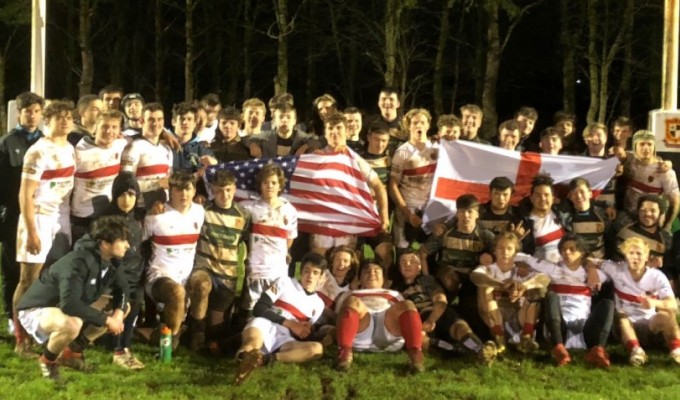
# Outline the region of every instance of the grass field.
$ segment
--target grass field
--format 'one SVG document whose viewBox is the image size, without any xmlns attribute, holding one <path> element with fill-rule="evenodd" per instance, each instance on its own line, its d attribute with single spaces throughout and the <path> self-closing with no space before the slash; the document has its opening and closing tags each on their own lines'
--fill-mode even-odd
<svg viewBox="0 0 680 400">
<path fill-rule="evenodd" d="M 652 353 L 649 366 L 636 369 L 625 364 L 626 359 L 622 346 L 614 346 L 611 360 L 616 364 L 608 371 L 596 370 L 588 367 L 582 359 L 584 354 L 574 352 L 574 362 L 566 368 L 554 368 L 546 351 L 531 359 L 524 359 L 518 354 L 511 354 L 490 368 L 478 367 L 472 358 L 447 358 L 440 355 L 428 355 L 426 372 L 415 377 L 406 373 L 406 354 L 358 354 L 350 373 L 344 374 L 332 370 L 333 350 L 321 361 L 300 366 L 276 364 L 256 371 L 248 382 L 238 387 L 232 384 L 236 366 L 232 359 L 200 357 L 181 348 L 171 364 L 162 364 L 154 360 L 155 348 L 137 344 L 136 352 L 148 367 L 140 372 L 123 371 L 112 365 L 110 354 L 98 348 L 88 349 L 88 358 L 98 369 L 88 374 L 62 369 L 63 383 L 55 384 L 40 378 L 36 361 L 20 359 L 14 356 L 10 339 L 5 334 L 0 345 L 0 398 L 5 399 L 225 399 L 461 399 L 677 399 L 680 395 L 680 367 L 673 364 L 665 354 Z"/>
</svg>

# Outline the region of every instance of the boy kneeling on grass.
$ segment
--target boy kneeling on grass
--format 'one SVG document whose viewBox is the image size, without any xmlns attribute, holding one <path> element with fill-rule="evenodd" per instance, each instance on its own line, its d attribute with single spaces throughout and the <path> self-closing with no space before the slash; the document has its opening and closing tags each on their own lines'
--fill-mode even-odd
<svg viewBox="0 0 680 400">
<path fill-rule="evenodd" d="M 90 368 L 84 363 L 83 350 L 91 342 L 108 331 L 116 336 L 123 332 L 125 315 L 129 309 L 127 280 L 119 263 L 129 247 L 128 241 L 129 231 L 125 221 L 120 217 L 107 216 L 99 219 L 93 224 L 90 237 L 86 236 L 77 243 L 76 249 L 51 266 L 29 289 L 18 304 L 18 317 L 28 333 L 45 346 L 39 362 L 43 377 L 54 380 L 60 379 L 57 359 L 61 353 L 59 364 L 84 372 Z M 103 294 L 110 290 L 113 298 Z"/>
<path fill-rule="evenodd" d="M 324 303 L 316 293 L 317 283 L 327 267 L 326 259 L 319 254 L 309 253 L 301 261 L 300 281 L 285 276 L 277 279 L 267 290 L 262 293 L 253 310 L 254 318 L 246 326 L 242 334 L 242 345 L 236 356 L 239 364 L 235 384 L 242 384 L 257 367 L 276 361 L 287 363 L 300 363 L 321 358 L 323 354 L 323 347 L 320 342 L 302 341 L 310 336 L 313 324 L 321 317 L 324 309 Z"/>
<path fill-rule="evenodd" d="M 670 356 L 675 363 L 680 364 L 680 330 L 676 317 L 678 306 L 668 278 L 658 269 L 648 267 L 650 249 L 644 240 L 638 237 L 626 239 L 619 247 L 624 256 L 627 262 L 617 263 L 609 261 L 594 261 L 614 284 L 616 312 L 621 335 L 621 340 L 629 352 L 629 363 L 634 366 L 641 366 L 649 360 L 641 345 L 661 347 L 664 340 L 670 351 Z"/>
<path fill-rule="evenodd" d="M 536 322 L 540 308 L 540 302 L 550 279 L 547 275 L 531 271 L 527 266 L 515 264 L 515 256 L 520 249 L 519 238 L 512 232 L 503 232 L 497 236 L 494 248 L 495 263 L 485 266 L 480 266 L 472 272 L 470 278 L 479 288 L 478 295 L 481 317 L 490 328 L 500 354 L 505 350 L 506 339 L 524 353 L 532 353 L 540 348 L 534 338 Z"/>
</svg>

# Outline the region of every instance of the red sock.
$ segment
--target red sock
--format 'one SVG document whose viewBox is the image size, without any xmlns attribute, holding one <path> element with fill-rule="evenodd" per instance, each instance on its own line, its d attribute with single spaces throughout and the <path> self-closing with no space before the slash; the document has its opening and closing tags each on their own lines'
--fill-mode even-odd
<svg viewBox="0 0 680 400">
<path fill-rule="evenodd" d="M 79 353 L 75 352 L 69 348 L 67 346 L 62 352 L 62 357 L 65 358 L 82 358 L 82 353 Z"/>
<path fill-rule="evenodd" d="M 637 340 L 630 340 L 625 343 L 626 349 L 630 352 L 636 347 L 640 347 L 639 341 Z"/>
<path fill-rule="evenodd" d="M 355 337 L 358 331 L 360 319 L 357 311 L 350 308 L 347 308 L 340 316 L 337 323 L 337 341 L 340 348 L 351 348 Z"/>
<path fill-rule="evenodd" d="M 27 335 L 26 334 L 19 320 L 17 315 L 13 315 L 14 334 L 17 344 L 21 343 L 25 340 Z"/>
<path fill-rule="evenodd" d="M 669 341 L 668 345 L 670 350 L 672 351 L 678 348 L 680 348 L 680 339 L 678 339 L 677 338 Z"/>
<path fill-rule="evenodd" d="M 522 334 L 525 335 L 529 335 L 533 334 L 534 330 L 535 329 L 534 324 L 529 323 L 525 323 L 523 327 Z"/>
<path fill-rule="evenodd" d="M 496 325 L 491 328 L 491 330 L 493 335 L 496 336 L 504 336 L 504 334 L 503 329 L 501 325 Z"/>
<path fill-rule="evenodd" d="M 406 349 L 421 349 L 422 345 L 422 322 L 420 316 L 416 310 L 409 310 L 402 313 L 399 317 L 399 323 L 403 337 L 404 337 Z"/>
</svg>

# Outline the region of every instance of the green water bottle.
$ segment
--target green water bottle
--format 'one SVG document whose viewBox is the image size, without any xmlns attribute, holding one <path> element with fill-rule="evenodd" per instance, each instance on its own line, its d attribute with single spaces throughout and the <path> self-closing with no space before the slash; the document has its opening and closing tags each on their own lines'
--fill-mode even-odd
<svg viewBox="0 0 680 400">
<path fill-rule="evenodd" d="M 160 331 L 160 358 L 161 362 L 167 363 L 171 362 L 172 358 L 172 332 L 167 326 L 163 326 Z"/>
</svg>

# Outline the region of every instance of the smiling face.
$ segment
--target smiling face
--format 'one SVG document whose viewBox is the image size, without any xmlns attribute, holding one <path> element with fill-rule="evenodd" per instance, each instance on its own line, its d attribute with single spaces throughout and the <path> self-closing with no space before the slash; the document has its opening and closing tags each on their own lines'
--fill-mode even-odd
<svg viewBox="0 0 680 400">
<path fill-rule="evenodd" d="M 381 92 L 379 96 L 378 105 L 382 115 L 388 122 L 396 118 L 397 111 L 400 106 L 400 102 L 396 93 Z"/>
<path fill-rule="evenodd" d="M 411 253 L 407 253 L 402 255 L 399 259 L 399 268 L 402 276 L 406 282 L 411 282 L 420 274 L 421 270 L 421 264 L 420 257 L 416 254 Z"/>
<path fill-rule="evenodd" d="M 347 134 L 347 130 L 345 124 L 341 123 L 329 124 L 331 123 L 325 123 L 325 136 L 329 147 L 333 149 L 338 149 L 342 148 L 346 146 Z"/>
<path fill-rule="evenodd" d="M 104 117 L 99 120 L 95 128 L 95 144 L 103 148 L 110 148 L 115 140 L 119 137 L 121 130 L 121 122 L 119 118 L 108 118 Z"/>
<path fill-rule="evenodd" d="M 461 119 L 463 127 L 462 132 L 462 136 L 466 139 L 471 140 L 475 138 L 481 125 L 482 121 L 482 114 L 469 110 L 463 110 L 461 113 Z"/>
<path fill-rule="evenodd" d="M 176 116 L 173 122 L 175 133 L 181 138 L 191 138 L 195 130 L 196 126 L 196 118 L 194 112 L 187 112 L 187 113 Z"/>
<path fill-rule="evenodd" d="M 534 211 L 541 212 L 545 212 L 550 211 L 554 201 L 552 187 L 545 185 L 541 185 L 534 188 L 531 194 L 530 198 Z"/>
<path fill-rule="evenodd" d="M 334 255 L 331 265 L 331 272 L 334 277 L 338 283 L 343 283 L 348 273 L 351 269 L 352 265 L 352 255 L 345 251 L 337 251 Z"/>
<path fill-rule="evenodd" d="M 502 129 L 499 134 L 499 147 L 509 150 L 515 150 L 519 142 L 520 136 L 520 131 L 518 130 Z"/>
<path fill-rule="evenodd" d="M 372 263 L 363 268 L 361 272 L 360 279 L 361 288 L 367 289 L 378 288 L 382 288 L 384 283 L 383 270 L 380 265 Z"/>
<path fill-rule="evenodd" d="M 659 204 L 653 201 L 643 201 L 640 205 L 638 212 L 638 219 L 641 225 L 646 228 L 653 228 L 658 227 L 660 217 L 661 213 L 660 209 Z"/>
<path fill-rule="evenodd" d="M 66 111 L 59 114 L 53 116 L 46 121 L 50 133 L 50 137 L 54 138 L 67 136 L 73 129 L 74 123 L 73 116 L 71 112 Z"/>
<path fill-rule="evenodd" d="M 576 210 L 582 212 L 586 211 L 590 209 L 590 202 L 592 195 L 592 191 L 585 185 L 581 184 L 569 192 L 568 198 L 573 204 Z"/>
</svg>

